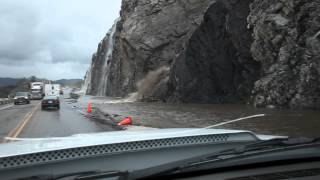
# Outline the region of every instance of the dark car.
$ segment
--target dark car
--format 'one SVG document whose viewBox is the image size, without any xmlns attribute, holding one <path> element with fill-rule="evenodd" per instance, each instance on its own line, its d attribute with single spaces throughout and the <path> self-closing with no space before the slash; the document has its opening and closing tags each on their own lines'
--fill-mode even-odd
<svg viewBox="0 0 320 180">
<path fill-rule="evenodd" d="M 45 96 L 42 101 L 42 109 L 53 108 L 61 109 L 60 108 L 60 104 L 59 97 L 55 96 Z"/>
<path fill-rule="evenodd" d="M 29 92 L 16 92 L 14 99 L 14 103 L 15 105 L 20 104 L 30 104 L 30 96 Z"/>
</svg>

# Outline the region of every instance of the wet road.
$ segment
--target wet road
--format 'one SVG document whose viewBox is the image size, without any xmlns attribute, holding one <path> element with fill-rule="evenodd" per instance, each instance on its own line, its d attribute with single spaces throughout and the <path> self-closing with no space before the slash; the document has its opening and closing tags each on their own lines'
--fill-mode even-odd
<svg viewBox="0 0 320 180">
<path fill-rule="evenodd" d="M 40 103 L 42 103 L 38 100 L 31 101 L 31 104 L 21 105 L 12 105 L 0 106 L 0 135 L 3 140 L 4 137 L 21 138 L 33 138 L 54 137 L 58 137 L 69 136 L 74 134 L 85 133 L 99 132 L 106 131 L 110 131 L 114 130 L 110 127 L 105 125 L 99 124 L 89 119 L 80 113 L 78 108 L 74 108 L 74 103 L 70 103 L 71 100 L 64 97 L 60 97 L 61 106 L 60 110 L 53 109 L 51 110 L 41 110 Z"/>
<path fill-rule="evenodd" d="M 75 134 L 108 131 L 114 131 L 112 127 L 98 123 L 89 119 L 78 112 L 80 110 L 85 111 L 86 103 L 89 101 L 98 108 L 107 113 L 133 117 L 133 125 L 160 128 L 176 128 L 205 127 L 237 118 L 258 114 L 267 114 L 263 117 L 255 118 L 222 126 L 218 128 L 250 130 L 257 133 L 275 135 L 283 135 L 303 137 L 320 137 L 320 111 L 312 110 L 265 109 L 258 109 L 251 106 L 235 104 L 212 105 L 200 104 L 172 104 L 152 103 L 124 102 L 121 100 L 111 100 L 106 97 L 93 97 L 87 96 L 83 97 L 77 102 L 73 102 L 67 96 L 61 99 L 61 110 L 50 110 L 42 111 L 38 105 L 41 101 L 33 101 L 28 105 L 10 105 L 0 106 L 0 137 L 29 138 L 58 137 L 69 136 Z"/>
<path fill-rule="evenodd" d="M 237 104 L 170 104 L 156 103 L 128 102 L 120 99 L 116 100 L 104 97 L 92 97 L 92 102 L 103 111 L 110 114 L 119 114 L 125 116 L 129 116 L 133 117 L 133 124 L 138 125 L 160 128 L 175 128 L 206 127 L 230 120 L 257 114 L 265 114 L 265 117 L 254 118 L 225 125 L 216 128 L 230 129 L 249 130 L 257 133 L 275 135 L 282 135 L 300 137 L 320 137 L 320 110 L 301 110 L 279 109 L 255 108 L 249 105 Z"/>
<path fill-rule="evenodd" d="M 10 105 L 0 106 L 0 134 L 1 138 L 6 137 L 12 130 L 16 128 L 16 127 L 26 115 L 34 106 L 34 104 L 27 104 L 29 105 L 24 105 L 18 106 Z"/>
</svg>

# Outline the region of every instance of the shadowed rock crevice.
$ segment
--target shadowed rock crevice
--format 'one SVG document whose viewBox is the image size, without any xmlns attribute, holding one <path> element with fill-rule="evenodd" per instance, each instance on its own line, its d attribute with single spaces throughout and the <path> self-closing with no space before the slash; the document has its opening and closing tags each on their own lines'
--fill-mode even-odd
<svg viewBox="0 0 320 180">
<path fill-rule="evenodd" d="M 172 69 L 169 84 L 170 90 L 169 99 L 170 101 L 210 103 L 219 103 L 240 101 L 249 98 L 254 81 L 258 79 L 260 70 L 259 63 L 253 60 L 250 53 L 250 45 L 252 41 L 251 33 L 247 28 L 246 19 L 249 13 L 249 8 L 250 0 L 242 0 L 240 1 L 219 1 L 215 3 L 208 9 L 200 26 L 195 32 L 189 40 L 187 44 L 186 49 L 177 59 L 174 64 Z"/>
</svg>

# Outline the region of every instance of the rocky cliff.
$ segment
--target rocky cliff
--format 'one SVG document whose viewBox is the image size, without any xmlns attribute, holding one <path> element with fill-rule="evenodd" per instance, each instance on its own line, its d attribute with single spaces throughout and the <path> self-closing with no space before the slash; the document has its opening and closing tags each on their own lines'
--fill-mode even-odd
<svg viewBox="0 0 320 180">
<path fill-rule="evenodd" d="M 178 56 L 173 64 L 168 85 L 168 100 L 172 101 L 195 102 L 215 103 L 232 102 L 247 99 L 255 81 L 258 77 L 260 69 L 259 63 L 253 60 L 250 53 L 250 45 L 252 41 L 251 33 L 246 27 L 246 20 L 249 13 L 249 5 L 252 0 L 241 0 L 237 1 L 218 1 L 209 7 L 204 16 L 204 18 L 200 25 L 188 40 L 185 46 L 185 50 Z"/>
<path fill-rule="evenodd" d="M 320 108 L 320 25 L 320 0 L 284 0 L 280 1 L 276 0 L 255 0 L 251 5 L 251 12 L 248 19 L 249 26 L 253 32 L 253 42 L 251 46 L 251 54 L 256 61 L 260 62 L 262 66 L 261 77 L 255 84 L 253 91 L 253 101 L 256 106 L 264 106 L 270 104 L 280 106 L 301 107 Z"/>
<path fill-rule="evenodd" d="M 99 45 L 97 52 L 93 56 L 87 92 L 87 94 L 113 96 L 126 96 L 130 93 L 138 91 L 136 98 L 140 100 L 153 99 L 174 102 L 213 103 L 236 102 L 251 102 L 258 107 L 270 105 L 281 106 L 318 108 L 320 104 L 320 70 L 319 63 L 320 33 L 319 0 L 310 1 L 298 0 L 173 0 L 123 0 L 120 18 Z"/>
<path fill-rule="evenodd" d="M 114 96 L 124 96 L 131 92 L 136 91 L 136 85 L 139 80 L 143 79 L 148 72 L 155 70 L 161 66 L 169 66 L 175 58 L 178 52 L 181 52 L 184 44 L 190 37 L 195 29 L 199 26 L 203 18 L 204 13 L 212 1 L 212 0 L 143 0 L 123 0 L 120 19 L 116 26 L 116 30 L 115 34 L 109 33 L 99 45 L 98 51 L 94 56 L 92 62 L 93 74 L 91 74 L 92 84 L 88 91 L 89 94 L 96 94 Z M 113 37 L 114 45 L 111 54 L 112 58 L 106 57 L 106 52 L 108 48 L 108 40 Z M 106 82 L 104 87 L 99 87 L 104 81 L 100 79 L 102 75 L 107 77 Z M 108 60 L 107 66 L 102 65 Z M 108 71 L 107 75 L 102 71 Z"/>
</svg>

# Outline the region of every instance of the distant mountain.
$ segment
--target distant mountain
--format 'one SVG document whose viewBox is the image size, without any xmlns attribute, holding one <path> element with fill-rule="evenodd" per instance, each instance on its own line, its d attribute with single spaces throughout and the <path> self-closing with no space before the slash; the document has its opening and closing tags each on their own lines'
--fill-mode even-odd
<svg viewBox="0 0 320 180">
<path fill-rule="evenodd" d="M 4 98 L 9 96 L 7 95 L 13 94 L 18 91 L 29 91 L 30 89 L 30 83 L 32 82 L 36 82 L 41 81 L 45 83 L 46 83 L 50 80 L 42 79 L 38 78 L 34 76 L 27 78 L 1 78 L 0 76 L 0 98 Z M 82 81 L 82 79 L 59 79 L 61 80 L 52 81 L 52 83 L 59 84 L 63 85 L 61 86 L 77 87 L 81 87 Z"/>
<path fill-rule="evenodd" d="M 13 86 L 17 84 L 21 79 L 13 78 L 1 78 L 0 76 L 0 87 L 9 86 Z"/>
<path fill-rule="evenodd" d="M 29 91 L 30 87 L 30 79 L 24 78 L 0 78 L 0 98 L 5 98 L 9 96 L 10 95 L 12 96 L 15 92 L 22 91 Z"/>
<path fill-rule="evenodd" d="M 60 84 L 64 86 L 72 86 L 77 85 L 82 83 L 82 79 L 61 79 L 59 80 L 53 81 L 53 83 Z"/>
<path fill-rule="evenodd" d="M 36 77 L 24 78 L 1 78 L 0 76 L 0 87 L 15 86 L 19 86 L 22 82 L 23 79 L 27 85 L 28 84 L 31 82 L 38 81 L 40 81 L 45 82 L 49 80 L 37 78 Z M 82 80 L 83 79 L 59 79 L 61 80 L 52 81 L 52 83 L 60 84 L 63 86 L 72 86 L 77 87 L 81 86 Z"/>
</svg>

